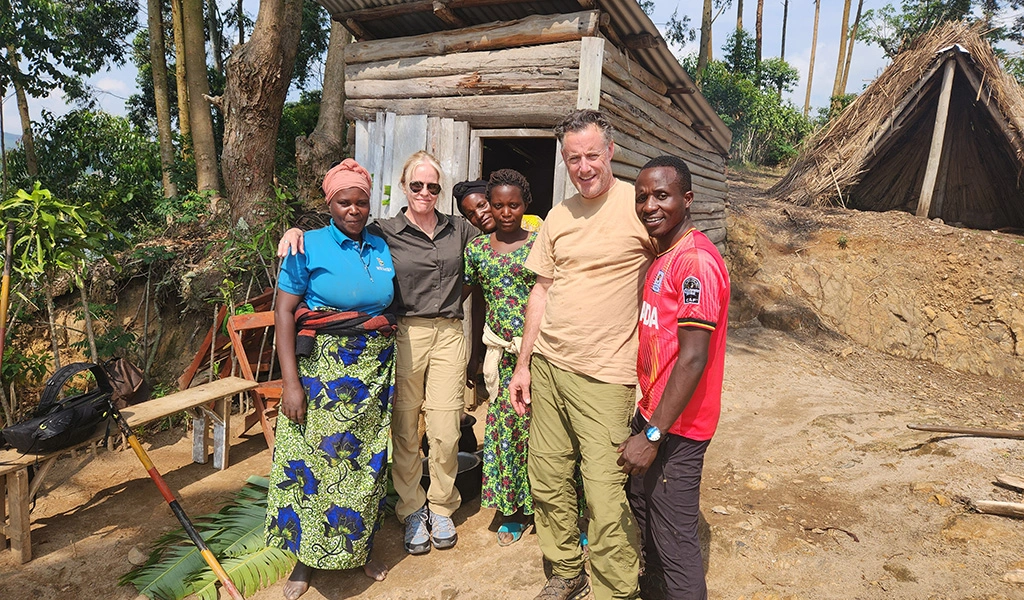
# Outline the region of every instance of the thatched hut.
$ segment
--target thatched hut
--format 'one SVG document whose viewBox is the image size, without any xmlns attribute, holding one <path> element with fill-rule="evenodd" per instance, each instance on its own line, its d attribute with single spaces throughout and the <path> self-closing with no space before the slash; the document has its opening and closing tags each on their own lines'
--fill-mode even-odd
<svg viewBox="0 0 1024 600">
<path fill-rule="evenodd" d="M 978 30 L 961 23 L 951 23 L 925 34 L 895 60 L 833 123 L 810 139 L 787 175 L 769 191 L 798 204 L 834 204 L 864 210 L 901 210 L 974 229 L 1024 228 L 1024 137 L 1024 94 L 1016 81 L 1001 69 L 989 44 L 980 37 Z"/>
<path fill-rule="evenodd" d="M 618 130 L 613 167 L 616 176 L 632 182 L 648 159 L 666 153 L 682 157 L 691 165 L 697 197 L 693 210 L 697 223 L 717 244 L 725 240 L 726 161 L 732 133 L 696 89 L 649 18 L 633 0 L 318 0 L 337 22 L 344 24 L 358 40 L 347 47 L 345 116 L 355 122 L 355 157 L 374 174 L 373 215 L 394 215 L 405 202 L 396 190 L 403 159 L 415 150 L 426 149 L 438 156 L 450 180 L 485 177 L 493 170 L 507 166 L 522 171 L 531 181 L 535 203 L 531 211 L 543 216 L 572 189 L 550 128 L 573 108 L 600 108 L 610 115 Z M 450 196 L 439 199 L 440 210 L 454 211 Z"/>
</svg>

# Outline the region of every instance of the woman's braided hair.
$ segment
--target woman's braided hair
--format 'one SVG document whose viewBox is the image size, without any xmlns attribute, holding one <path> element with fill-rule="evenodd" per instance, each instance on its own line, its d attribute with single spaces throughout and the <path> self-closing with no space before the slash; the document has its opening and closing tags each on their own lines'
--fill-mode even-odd
<svg viewBox="0 0 1024 600">
<path fill-rule="evenodd" d="M 491 173 L 488 182 L 486 192 L 486 196 L 490 201 L 492 188 L 502 186 L 510 186 L 519 188 L 524 204 L 528 206 L 532 201 L 532 196 L 529 183 L 523 174 L 513 169 L 501 169 Z"/>
</svg>

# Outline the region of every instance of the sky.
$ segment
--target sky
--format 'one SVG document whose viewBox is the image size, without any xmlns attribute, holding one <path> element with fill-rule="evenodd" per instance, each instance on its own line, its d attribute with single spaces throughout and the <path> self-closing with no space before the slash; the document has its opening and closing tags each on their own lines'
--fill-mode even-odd
<svg viewBox="0 0 1024 600">
<path fill-rule="evenodd" d="M 811 99 L 811 111 L 826 104 L 830 96 L 837 66 L 843 4 L 842 0 L 822 0 Z M 800 81 L 786 97 L 801 108 L 804 102 L 814 20 L 814 0 L 789 0 L 785 59 L 800 73 Z M 135 91 L 135 70 L 130 64 L 120 68 L 106 69 L 87 81 L 95 91 L 99 106 L 110 113 L 124 115 L 126 99 Z M 847 91 L 857 94 L 880 74 L 889 62 L 878 47 L 856 42 Z M 763 57 L 780 56 L 783 0 L 765 0 L 763 19 Z M 654 21 L 662 29 L 675 10 L 680 16 L 688 15 L 693 26 L 699 29 L 703 0 L 655 0 Z M 736 24 L 736 3 L 732 4 L 715 22 L 712 35 L 715 58 L 721 58 L 721 48 Z M 45 98 L 29 99 L 32 120 L 38 120 L 43 109 L 60 115 L 70 110 L 61 92 L 57 91 Z M 3 100 L 4 131 L 20 132 L 20 123 L 12 91 Z M 744 0 L 743 27 L 752 33 L 755 25 L 757 0 Z M 877 8 L 897 0 L 864 0 L 864 9 Z M 674 49 L 679 56 L 697 52 L 697 43 Z M 254 18 L 258 9 L 258 0 L 246 0 L 246 9 Z M 232 3 L 223 0 L 217 0 L 225 7 Z M 140 15 L 140 22 L 145 23 L 144 10 Z M 852 11 L 857 10 L 854 0 Z"/>
</svg>

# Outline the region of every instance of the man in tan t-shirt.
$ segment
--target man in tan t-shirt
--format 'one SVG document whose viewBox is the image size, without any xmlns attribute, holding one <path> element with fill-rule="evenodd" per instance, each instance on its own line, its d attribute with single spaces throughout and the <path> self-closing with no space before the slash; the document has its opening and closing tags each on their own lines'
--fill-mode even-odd
<svg viewBox="0 0 1024 600">
<path fill-rule="evenodd" d="M 617 446 L 630 436 L 629 423 L 635 404 L 638 311 L 644 275 L 655 252 L 647 233 L 636 215 L 633 185 L 614 179 L 611 164 L 614 148 L 612 126 L 598 110 L 576 110 L 554 128 L 571 181 L 580 192 L 551 209 L 525 265 L 538 276 L 530 295 L 520 357 L 510 385 L 512 402 L 520 413 L 531 410 L 528 468 L 535 506 L 536 529 L 542 553 L 552 563 L 553 574 L 537 600 L 581 599 L 590 589 L 580 545 L 573 468 L 579 459 L 590 517 L 589 534 L 594 600 L 636 598 L 638 568 L 637 533 L 624 490 L 626 476 L 617 464 Z"/>
</svg>

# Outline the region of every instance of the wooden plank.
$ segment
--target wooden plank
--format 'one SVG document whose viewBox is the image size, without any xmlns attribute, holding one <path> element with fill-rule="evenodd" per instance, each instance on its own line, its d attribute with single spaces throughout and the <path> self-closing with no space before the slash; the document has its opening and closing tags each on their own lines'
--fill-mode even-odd
<svg viewBox="0 0 1024 600">
<path fill-rule="evenodd" d="M 635 110 L 642 111 L 652 121 L 661 127 L 667 128 L 677 135 L 685 139 L 698 150 L 706 152 L 714 152 L 713 146 L 693 129 L 693 121 L 681 111 L 672 105 L 661 107 L 650 103 L 631 91 L 621 86 L 610 78 L 605 78 L 603 89 L 612 97 L 630 106 Z"/>
<path fill-rule="evenodd" d="M 624 86 L 631 89 L 641 86 L 647 87 L 657 95 L 664 96 L 667 91 L 667 87 L 663 80 L 654 75 L 626 55 L 614 45 L 608 45 L 605 51 L 605 62 L 603 66 L 603 71 Z"/>
<path fill-rule="evenodd" d="M 1024 518 L 1024 504 L 1020 503 L 991 501 L 977 500 L 972 502 L 976 510 L 981 513 L 1018 518 Z"/>
<path fill-rule="evenodd" d="M 446 55 L 403 58 L 349 65 L 346 66 L 346 81 L 379 80 L 399 80 L 457 75 L 473 72 L 483 74 L 501 73 L 522 68 L 530 68 L 542 73 L 563 69 L 578 69 L 580 56 L 581 40 L 551 44 L 463 53 L 451 56 Z"/>
<path fill-rule="evenodd" d="M 414 56 L 443 55 L 464 52 L 555 43 L 579 39 L 596 34 L 601 22 L 601 14 L 597 11 L 583 11 L 575 13 L 556 15 L 535 15 L 514 21 L 497 22 L 448 32 L 433 32 L 416 36 L 354 43 L 347 46 L 345 54 L 346 64 L 353 64 Z"/>
<path fill-rule="evenodd" d="M 682 152 L 692 155 L 711 154 L 707 150 L 696 146 L 686 139 L 676 134 L 674 130 L 659 126 L 649 118 L 646 114 L 625 102 L 613 97 L 609 94 L 603 92 L 602 97 L 601 109 L 613 117 L 613 120 L 617 121 L 616 127 L 628 131 L 640 130 L 648 136 L 660 139 L 676 149 L 672 154 L 678 155 Z"/>
<path fill-rule="evenodd" d="M 445 181 L 441 184 L 445 187 L 451 188 L 461 180 L 457 174 L 453 173 L 452 168 L 453 132 L 451 119 L 444 119 L 437 117 L 428 117 L 427 150 L 437 158 L 441 165 Z M 454 202 L 452 196 L 448 193 L 447 200 L 444 204 L 439 200 L 437 209 L 447 214 L 453 214 Z"/>
<path fill-rule="evenodd" d="M 471 133 L 471 127 L 469 122 L 460 120 L 453 120 L 452 126 L 453 130 L 453 159 L 452 174 L 463 180 L 469 179 L 469 172 L 470 164 L 469 157 Z"/>
<path fill-rule="evenodd" d="M 996 478 L 997 483 L 1002 485 L 1008 487 L 1024 492 L 1024 477 L 1021 477 L 1009 474 L 999 474 Z"/>
<path fill-rule="evenodd" d="M 10 539 L 10 548 L 21 564 L 27 563 L 32 557 L 30 530 L 30 520 L 29 481 L 27 468 L 22 468 L 6 475 L 6 493 L 9 510 L 9 523 L 6 536 Z"/>
<path fill-rule="evenodd" d="M 221 398 L 244 392 L 256 387 L 258 383 L 238 377 L 226 377 L 215 381 L 122 409 L 121 413 L 132 427 L 140 426 L 175 413 Z"/>
<path fill-rule="evenodd" d="M 612 169 L 613 173 L 617 178 L 622 179 L 630 183 L 634 183 L 640 171 L 640 168 L 629 165 L 613 160 L 612 163 Z"/>
<path fill-rule="evenodd" d="M 373 184 L 371 188 L 371 214 L 375 217 L 382 217 L 387 216 L 386 208 L 383 204 L 385 192 L 384 162 L 385 148 L 384 144 L 385 124 L 385 113 L 381 112 L 376 114 L 369 131 L 369 152 L 371 169 L 367 168 L 371 174 Z"/>
<path fill-rule="evenodd" d="M 383 124 L 382 135 L 382 166 L 381 170 L 382 196 L 381 200 L 382 208 L 381 217 L 388 217 L 396 215 L 399 211 L 401 205 L 404 205 L 404 195 L 401 190 L 399 180 L 392 178 L 394 167 L 394 131 L 396 114 L 392 112 L 386 112 L 383 119 L 379 122 Z M 403 203 L 396 208 L 391 205 L 397 197 Z M 375 114 L 379 111 L 375 110 L 371 112 Z M 346 110 L 349 103 L 346 101 Z"/>
<path fill-rule="evenodd" d="M 641 130 L 634 133 L 643 136 L 642 139 L 620 129 L 624 123 L 612 114 L 610 117 L 617 129 L 615 139 L 617 147 L 624 147 L 644 155 L 654 157 L 665 155 L 677 156 L 685 161 L 693 174 L 723 182 L 726 181 L 724 158 L 715 153 L 707 153 L 700 155 L 690 152 L 684 152 L 680 149 L 651 135 L 646 135 Z M 635 129 L 630 127 L 631 132 Z"/>
<path fill-rule="evenodd" d="M 372 123 L 366 120 L 357 120 L 354 124 L 356 132 L 355 137 L 354 154 L 354 158 L 358 163 L 369 171 L 372 175 L 373 171 L 369 169 L 370 161 L 370 151 L 369 147 L 370 141 L 369 129 Z"/>
<path fill-rule="evenodd" d="M 584 37 L 581 44 L 580 65 L 578 73 L 578 92 L 576 104 L 576 109 L 598 109 L 600 104 L 602 81 L 602 72 L 604 60 L 604 48 L 606 43 L 603 37 Z"/>
<path fill-rule="evenodd" d="M 469 149 L 469 174 L 468 179 L 480 179 L 482 175 L 482 164 L 483 140 L 476 131 L 471 131 Z"/>
<path fill-rule="evenodd" d="M 493 95 L 566 90 L 577 90 L 578 73 L 577 69 L 557 69 L 546 72 L 539 72 L 528 67 L 521 70 L 492 73 L 466 72 L 458 75 L 414 78 L 403 80 L 369 80 L 345 81 L 346 99 L 428 98 L 437 97 Z"/>
<path fill-rule="evenodd" d="M 394 138 L 390 146 L 393 153 L 393 160 L 389 178 L 392 184 L 391 216 L 396 215 L 407 203 L 406 195 L 400 190 L 400 182 L 404 165 L 407 159 L 413 154 L 426 148 L 426 132 L 428 118 L 427 114 L 399 114 L 395 117 Z M 445 196 L 450 196 L 450 189 L 445 189 L 438 199 L 439 203 L 445 202 Z"/>
<path fill-rule="evenodd" d="M 552 207 L 563 201 L 566 198 L 570 197 L 576 193 L 576 189 L 572 184 L 570 179 L 563 159 L 561 143 L 556 140 L 556 147 L 553 186 L 553 190 Z"/>
<path fill-rule="evenodd" d="M 556 91 L 502 96 L 462 97 L 372 100 L 364 99 L 347 101 L 345 107 L 346 116 L 350 119 L 368 118 L 379 110 L 385 110 L 404 115 L 428 115 L 467 121 L 472 128 L 534 127 L 552 127 L 576 105 L 577 95 L 576 91 Z"/>
<path fill-rule="evenodd" d="M 935 186 L 936 178 L 943 148 L 951 91 L 956 65 L 956 61 L 951 58 L 946 60 L 933 130 L 931 143 L 920 195 L 916 211 L 916 216 L 928 218 Z"/>
</svg>

